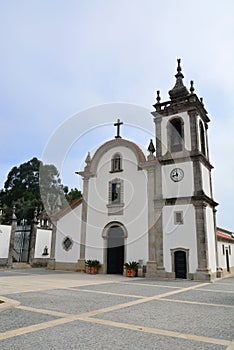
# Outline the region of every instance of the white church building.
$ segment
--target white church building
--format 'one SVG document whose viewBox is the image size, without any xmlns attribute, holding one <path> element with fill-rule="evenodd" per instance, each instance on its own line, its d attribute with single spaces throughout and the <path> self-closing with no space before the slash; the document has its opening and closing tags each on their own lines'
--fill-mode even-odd
<svg viewBox="0 0 234 350">
<path fill-rule="evenodd" d="M 175 85 L 169 92 L 170 100 L 162 102 L 158 90 L 152 121 L 155 125 L 155 139 L 149 141 L 148 155 L 145 155 L 138 145 L 121 137 L 121 130 L 124 126 L 118 119 L 115 125 L 117 129 L 115 137 L 101 145 L 92 156 L 88 152 L 85 169 L 76 172 L 83 180 L 83 198 L 77 200 L 54 216 L 49 268 L 85 271 L 85 260 L 96 259 L 101 263 L 100 273 L 122 274 L 124 262 L 139 261 L 144 270 L 146 278 L 184 278 L 196 280 L 213 280 L 219 267 L 215 216 L 217 203 L 213 200 L 211 173 L 212 167 L 210 163 L 207 132 L 209 119 L 202 100 L 195 94 L 192 81 L 189 91 L 184 85 L 179 59 Z"/>
</svg>

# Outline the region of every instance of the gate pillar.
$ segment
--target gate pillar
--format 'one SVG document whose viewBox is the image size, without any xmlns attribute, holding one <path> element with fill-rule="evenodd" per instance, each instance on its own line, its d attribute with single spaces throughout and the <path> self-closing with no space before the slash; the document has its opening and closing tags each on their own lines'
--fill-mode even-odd
<svg viewBox="0 0 234 350">
<path fill-rule="evenodd" d="M 30 243 L 29 256 L 29 264 L 32 265 L 33 265 L 33 263 L 35 252 L 36 237 L 37 233 L 37 227 L 38 223 L 37 214 L 37 209 L 35 209 L 34 214 L 34 218 L 32 222 L 32 227 Z"/>
<path fill-rule="evenodd" d="M 13 208 L 12 219 L 11 228 L 11 232 L 9 246 L 8 256 L 7 263 L 7 267 L 12 267 L 13 259 L 14 242 L 16 229 L 17 225 L 17 218 L 15 212 L 16 209 L 14 205 Z"/>
</svg>

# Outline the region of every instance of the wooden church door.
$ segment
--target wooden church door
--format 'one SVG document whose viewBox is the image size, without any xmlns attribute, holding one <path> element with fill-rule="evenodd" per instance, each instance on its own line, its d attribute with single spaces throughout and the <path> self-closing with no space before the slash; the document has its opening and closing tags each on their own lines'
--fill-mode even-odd
<svg viewBox="0 0 234 350">
<path fill-rule="evenodd" d="M 107 257 L 107 273 L 110 274 L 122 274 L 123 272 L 124 256 L 124 234 L 122 228 L 119 226 L 113 226 L 108 230 Z"/>
<path fill-rule="evenodd" d="M 175 277 L 178 278 L 186 279 L 187 277 L 187 267 L 186 256 L 186 252 L 182 251 L 177 251 L 174 253 L 175 271 Z"/>
</svg>

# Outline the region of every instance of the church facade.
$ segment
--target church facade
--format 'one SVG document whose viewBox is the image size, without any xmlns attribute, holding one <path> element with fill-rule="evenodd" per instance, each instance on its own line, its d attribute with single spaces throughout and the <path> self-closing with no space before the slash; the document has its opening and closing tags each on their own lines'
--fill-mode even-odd
<svg viewBox="0 0 234 350">
<path fill-rule="evenodd" d="M 203 102 L 195 93 L 192 80 L 189 90 L 184 86 L 180 60 L 178 60 L 175 86 L 169 91 L 170 100 L 162 102 L 158 91 L 152 114 L 155 125 L 155 140 L 150 140 L 147 156 L 138 145 L 120 137 L 121 122 L 117 120 L 117 134 L 115 138 L 101 145 L 92 157 L 88 152 L 85 169 L 76 173 L 83 178 L 83 199 L 75 201 L 69 208 L 65 208 L 55 215 L 52 235 L 51 256 L 48 267 L 84 271 L 86 259 L 100 260 L 102 273 L 123 273 L 123 263 L 130 261 L 139 261 L 147 277 L 158 278 L 184 278 L 196 280 L 213 280 L 216 276 L 218 261 L 215 215 L 217 203 L 213 200 L 211 173 L 212 167 L 210 163 L 207 133 L 209 118 Z"/>
</svg>

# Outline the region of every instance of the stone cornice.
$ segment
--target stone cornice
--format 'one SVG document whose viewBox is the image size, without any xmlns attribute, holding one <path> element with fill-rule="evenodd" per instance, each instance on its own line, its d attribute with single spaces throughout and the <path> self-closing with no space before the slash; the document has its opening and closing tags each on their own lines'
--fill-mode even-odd
<svg viewBox="0 0 234 350">
<path fill-rule="evenodd" d="M 187 204 L 192 204 L 196 206 L 210 205 L 212 207 L 218 206 L 218 203 L 216 202 L 212 199 L 207 196 L 203 193 L 204 194 L 199 195 L 184 197 L 178 197 L 180 198 L 175 197 L 164 199 L 165 201 L 165 205 L 169 205 L 182 204 L 180 205 Z"/>
<path fill-rule="evenodd" d="M 164 116 L 170 116 L 177 113 L 186 112 L 190 113 L 194 111 L 196 111 L 207 124 L 210 120 L 207 114 L 207 112 L 203 104 L 199 99 L 196 94 L 190 94 L 186 97 L 179 98 L 173 101 L 167 101 L 160 103 L 156 103 L 156 104 L 152 106 L 157 110 L 151 113 L 154 117 L 156 119 L 157 119 Z"/>
</svg>

